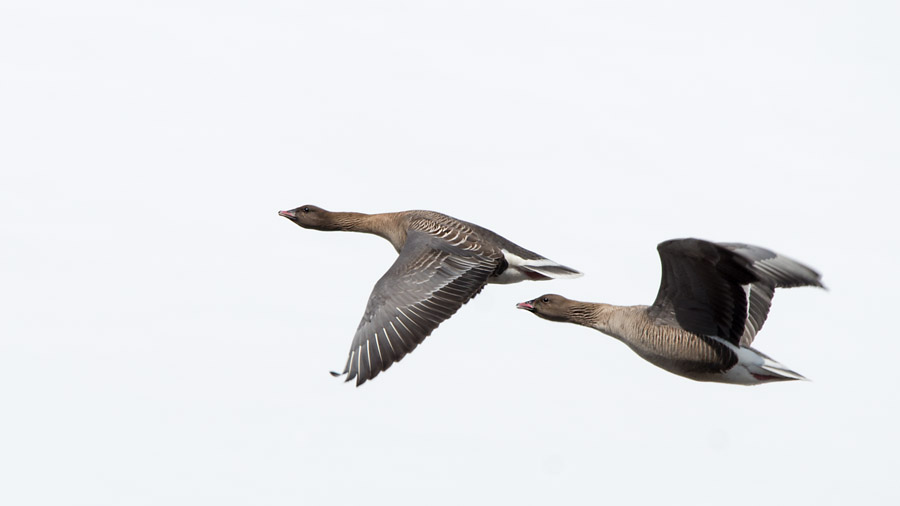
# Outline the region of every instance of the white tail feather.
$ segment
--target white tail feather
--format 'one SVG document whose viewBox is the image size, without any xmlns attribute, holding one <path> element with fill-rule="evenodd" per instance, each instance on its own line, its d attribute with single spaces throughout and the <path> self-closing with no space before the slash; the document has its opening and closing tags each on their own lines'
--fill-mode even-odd
<svg viewBox="0 0 900 506">
<path fill-rule="evenodd" d="M 738 363 L 723 374 L 721 378 L 722 382 L 749 385 L 753 385 L 775 381 L 794 380 L 809 380 L 803 376 L 760 352 L 750 347 L 737 346 L 717 336 L 708 336 L 723 344 L 734 351 L 738 358 Z"/>
<path fill-rule="evenodd" d="M 526 259 L 505 250 L 502 250 L 509 267 L 498 277 L 493 278 L 488 282 L 499 284 L 517 283 L 521 281 L 572 278 L 581 277 L 582 273 L 576 270 L 545 258 Z"/>
<path fill-rule="evenodd" d="M 763 370 L 768 372 L 769 374 L 789 379 L 809 381 L 806 377 L 794 371 L 779 363 L 765 357 L 763 364 L 759 367 Z"/>
<path fill-rule="evenodd" d="M 529 264 L 518 266 L 522 269 L 534 272 L 547 277 L 558 279 L 566 279 L 577 278 L 583 276 L 583 273 L 556 263 L 544 265 L 531 265 Z"/>
</svg>

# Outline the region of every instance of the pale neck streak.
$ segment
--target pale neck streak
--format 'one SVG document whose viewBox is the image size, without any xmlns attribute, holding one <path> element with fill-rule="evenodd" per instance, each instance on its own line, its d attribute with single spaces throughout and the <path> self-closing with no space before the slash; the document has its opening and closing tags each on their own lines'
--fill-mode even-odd
<svg viewBox="0 0 900 506">
<path fill-rule="evenodd" d="M 394 246 L 395 250 L 399 252 L 406 240 L 406 228 L 402 223 L 401 213 L 368 214 L 355 212 L 331 212 L 330 217 L 337 230 L 367 233 L 377 235 L 386 239 Z"/>
</svg>

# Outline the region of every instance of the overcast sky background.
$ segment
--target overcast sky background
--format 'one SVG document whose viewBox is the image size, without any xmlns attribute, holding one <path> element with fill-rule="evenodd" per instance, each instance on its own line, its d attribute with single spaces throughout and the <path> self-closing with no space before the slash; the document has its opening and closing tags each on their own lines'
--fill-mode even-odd
<svg viewBox="0 0 900 506">
<path fill-rule="evenodd" d="M 897 306 L 900 137 L 898 2 L 555 2 L 28 1 L 0 4 L 0 503 L 9 505 L 292 504 L 588 504 L 898 504 L 900 458 Z M 652 303 L 660 281 L 656 243 L 684 236 L 759 244 L 800 260 L 819 270 L 830 290 L 781 290 L 754 346 L 813 380 L 751 387 L 698 383 L 656 369 L 610 338 L 586 328 L 548 322 L 513 308 L 515 303 L 551 291 L 584 300 L 629 304 Z M 371 288 L 396 257 L 380 237 L 301 230 L 275 213 L 308 202 L 328 209 L 373 212 L 431 208 L 487 227 L 524 246 L 586 273 L 583 279 L 489 287 L 401 362 L 358 390 L 327 374 L 342 367 Z"/>
</svg>

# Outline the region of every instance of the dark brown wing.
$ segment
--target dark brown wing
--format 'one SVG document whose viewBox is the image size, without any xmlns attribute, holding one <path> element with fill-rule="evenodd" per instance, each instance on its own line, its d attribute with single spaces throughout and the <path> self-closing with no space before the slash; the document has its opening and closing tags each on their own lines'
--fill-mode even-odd
<svg viewBox="0 0 900 506">
<path fill-rule="evenodd" d="M 662 275 L 660 287 L 656 300 L 650 309 L 650 316 L 669 325 L 675 324 L 686 330 L 697 334 L 720 337 L 737 345 L 744 330 L 747 313 L 746 295 L 743 286 L 760 280 L 752 270 L 750 261 L 732 251 L 710 242 L 696 239 L 678 239 L 663 242 L 657 246 L 662 265 Z"/>
<path fill-rule="evenodd" d="M 663 242 L 658 247 L 662 265 L 662 279 L 656 301 L 649 309 L 650 315 L 663 323 L 674 324 L 693 333 L 720 337 L 736 345 L 749 345 L 766 320 L 776 287 L 822 286 L 818 273 L 795 261 L 766 249 L 750 245 L 731 243 L 716 243 L 695 239 L 677 239 Z"/>
<path fill-rule="evenodd" d="M 765 322 L 774 296 L 775 288 L 785 288 L 803 286 L 814 286 L 823 287 L 819 273 L 804 265 L 794 260 L 764 248 L 750 245 L 735 243 L 717 243 L 722 247 L 734 252 L 751 261 L 753 270 L 761 280 L 746 287 L 748 303 L 748 315 L 744 331 L 740 340 L 741 346 L 749 346 Z"/>
<path fill-rule="evenodd" d="M 370 297 L 366 309 L 352 343 L 347 363 L 343 372 L 349 381 L 356 377 L 357 386 L 374 377 L 413 350 L 442 322 L 447 319 L 483 288 L 490 276 L 500 269 L 503 259 L 498 252 L 473 251 L 465 249 L 462 244 L 454 245 L 425 231 L 409 230 L 406 242 L 394 264 L 376 284 Z"/>
</svg>

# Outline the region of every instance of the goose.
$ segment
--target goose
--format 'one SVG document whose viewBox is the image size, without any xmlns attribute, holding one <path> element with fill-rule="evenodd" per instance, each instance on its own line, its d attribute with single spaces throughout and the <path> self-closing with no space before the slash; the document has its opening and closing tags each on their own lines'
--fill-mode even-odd
<svg viewBox="0 0 900 506">
<path fill-rule="evenodd" d="M 590 327 L 621 341 L 645 360 L 669 372 L 694 380 L 749 385 L 806 378 L 750 346 L 766 320 L 776 288 L 807 286 L 824 287 L 817 272 L 798 262 L 764 248 L 745 244 L 712 242 L 690 238 L 669 240 L 657 245 L 662 267 L 662 278 L 658 294 L 653 305 L 623 306 L 575 301 L 556 294 L 547 294 L 515 306 L 551 321 L 568 322 Z"/>
<path fill-rule="evenodd" d="M 412 351 L 445 320 L 481 291 L 487 283 L 505 284 L 528 280 L 543 280 L 578 277 L 583 274 L 526 249 L 485 228 L 437 212 L 420 210 L 375 214 L 351 212 L 333 212 L 311 205 L 304 205 L 288 211 L 279 211 L 279 215 L 304 228 L 325 231 L 349 231 L 373 234 L 388 240 L 400 256 L 374 286 L 361 321 L 355 334 L 343 372 L 334 376 L 346 375 L 346 382 L 355 378 L 358 386 L 373 378 Z"/>
</svg>

